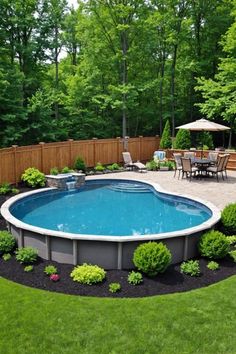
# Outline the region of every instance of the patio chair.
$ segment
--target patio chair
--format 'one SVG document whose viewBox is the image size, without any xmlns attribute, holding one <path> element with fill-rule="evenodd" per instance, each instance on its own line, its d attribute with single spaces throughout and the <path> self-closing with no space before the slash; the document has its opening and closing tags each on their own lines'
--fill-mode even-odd
<svg viewBox="0 0 236 354">
<path fill-rule="evenodd" d="M 182 179 L 186 174 L 186 178 L 190 177 L 190 182 L 193 175 L 195 176 L 196 174 L 199 170 L 197 167 L 193 166 L 192 167 L 191 158 L 189 158 L 181 157 L 182 171 Z"/>
<path fill-rule="evenodd" d="M 208 154 L 208 158 L 211 162 L 212 165 L 216 165 L 217 163 L 217 161 L 219 153 L 217 152 L 209 152 Z"/>
<path fill-rule="evenodd" d="M 187 151 L 189 152 L 184 152 L 184 158 L 188 158 L 193 159 L 196 157 L 196 153 L 192 151 Z"/>
<path fill-rule="evenodd" d="M 216 175 L 217 181 L 218 183 L 219 181 L 218 174 L 220 173 L 222 174 L 222 178 L 224 181 L 224 175 L 223 177 L 224 168 L 226 171 L 226 167 L 228 159 L 228 157 L 225 153 L 225 155 L 219 155 L 217 161 L 216 165 L 215 166 L 211 166 L 206 169 L 207 173 L 211 173 L 212 175 Z M 226 161 L 226 165 L 225 166 L 225 161 Z M 226 160 L 227 159 L 227 161 Z"/>
<path fill-rule="evenodd" d="M 224 154 L 224 159 L 225 157 L 223 167 L 223 172 L 225 173 L 226 179 L 228 178 L 227 173 L 227 165 L 230 155 L 231 154 Z"/>
<path fill-rule="evenodd" d="M 179 179 L 181 171 L 182 171 L 182 164 L 181 160 L 182 154 L 180 153 L 173 153 L 174 160 L 175 164 L 175 170 L 174 177 L 176 176 L 176 172 L 179 171 L 178 178 Z"/>
<path fill-rule="evenodd" d="M 124 162 L 124 166 L 131 169 L 131 170 L 135 170 L 135 169 L 139 171 L 140 172 L 147 172 L 147 170 L 146 166 L 142 163 L 138 161 L 137 162 L 133 162 L 131 156 L 129 152 L 122 152 Z"/>
</svg>

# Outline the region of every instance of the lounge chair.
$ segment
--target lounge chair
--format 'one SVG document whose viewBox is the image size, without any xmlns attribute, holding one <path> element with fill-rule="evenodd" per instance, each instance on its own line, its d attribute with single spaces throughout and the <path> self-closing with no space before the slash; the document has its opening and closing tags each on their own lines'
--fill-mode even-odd
<svg viewBox="0 0 236 354">
<path fill-rule="evenodd" d="M 146 166 L 142 163 L 138 161 L 137 162 L 133 162 L 131 156 L 129 152 L 122 152 L 124 162 L 124 166 L 131 169 L 132 170 L 138 170 L 140 172 L 147 172 L 147 170 Z"/>
<path fill-rule="evenodd" d="M 182 179 L 186 174 L 186 178 L 190 177 L 190 181 L 191 181 L 192 175 L 196 175 L 196 171 L 197 172 L 200 170 L 196 167 L 192 166 L 191 159 L 192 158 L 189 158 L 181 157 L 182 169 Z"/>
</svg>

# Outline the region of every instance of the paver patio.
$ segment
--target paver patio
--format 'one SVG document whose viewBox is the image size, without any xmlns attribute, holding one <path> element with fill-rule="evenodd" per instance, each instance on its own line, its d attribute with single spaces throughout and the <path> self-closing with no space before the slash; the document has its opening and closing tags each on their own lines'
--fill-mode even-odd
<svg viewBox="0 0 236 354">
<path fill-rule="evenodd" d="M 228 179 L 222 180 L 221 176 L 219 176 L 219 182 L 217 182 L 216 178 L 212 178 L 194 179 L 194 177 L 190 183 L 186 178 L 182 179 L 174 178 L 174 171 L 148 171 L 147 173 L 131 172 L 123 172 L 114 174 L 102 175 L 97 175 L 96 178 L 113 178 L 117 179 L 121 178 L 132 179 L 136 179 L 146 181 L 150 181 L 158 184 L 167 191 L 180 193 L 184 195 L 190 195 L 198 197 L 204 200 L 212 202 L 217 207 L 222 210 L 227 204 L 231 203 L 236 202 L 236 171 L 227 171 Z M 91 179 L 88 176 L 87 179 Z"/>
</svg>

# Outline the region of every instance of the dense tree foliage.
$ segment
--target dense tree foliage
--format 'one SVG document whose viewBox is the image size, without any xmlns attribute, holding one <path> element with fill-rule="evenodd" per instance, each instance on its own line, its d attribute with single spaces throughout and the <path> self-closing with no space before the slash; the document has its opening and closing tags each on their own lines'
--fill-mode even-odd
<svg viewBox="0 0 236 354">
<path fill-rule="evenodd" d="M 41 141 L 53 141 L 70 138 L 78 139 L 161 134 L 163 129 L 163 122 L 170 121 L 172 137 L 175 135 L 175 126 L 200 118 L 202 114 L 220 122 L 226 120 L 235 130 L 235 75 L 236 69 L 235 18 L 236 4 L 235 0 L 113 0 L 96 0 L 78 1 L 78 9 L 69 8 L 66 0 L 0 0 L 1 15 L 0 24 L 0 146 L 35 143 Z"/>
</svg>

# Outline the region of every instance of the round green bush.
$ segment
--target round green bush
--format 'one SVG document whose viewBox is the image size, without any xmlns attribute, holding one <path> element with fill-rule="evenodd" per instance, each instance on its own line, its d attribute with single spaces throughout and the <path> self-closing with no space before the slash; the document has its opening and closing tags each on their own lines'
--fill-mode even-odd
<svg viewBox="0 0 236 354">
<path fill-rule="evenodd" d="M 16 260 L 20 262 L 21 263 L 32 263 L 36 261 L 38 256 L 38 250 L 32 247 L 23 247 L 16 250 Z"/>
<path fill-rule="evenodd" d="M 96 265 L 92 265 L 84 263 L 83 265 L 75 267 L 71 273 L 70 276 L 72 277 L 73 281 L 76 281 L 80 283 L 85 284 L 92 285 L 90 284 L 98 283 L 103 281 L 106 275 L 106 274 L 105 270 Z"/>
<path fill-rule="evenodd" d="M 163 273 L 171 262 L 171 254 L 168 248 L 161 242 L 157 243 L 158 242 L 151 242 L 140 244 L 134 252 L 133 261 L 138 270 L 142 271 L 150 276 L 154 276 L 159 273 Z"/>
<path fill-rule="evenodd" d="M 224 232 L 224 233 L 228 235 L 232 235 L 236 234 L 236 203 L 234 203 L 227 205 L 223 210 L 221 216 L 221 221 L 223 226 Z"/>
<path fill-rule="evenodd" d="M 217 259 L 224 258 L 230 250 L 230 246 L 228 241 L 225 235 L 222 232 L 212 230 L 202 235 L 198 247 L 201 255 L 211 259 Z"/>
<path fill-rule="evenodd" d="M 1 254 L 11 252 L 15 246 L 16 242 L 14 237 L 7 231 L 0 231 L 0 252 Z"/>
<path fill-rule="evenodd" d="M 33 167 L 32 167 L 25 170 L 21 177 L 22 181 L 26 183 L 28 186 L 33 187 L 41 187 L 45 186 L 46 179 L 44 174 L 37 169 Z"/>
</svg>

